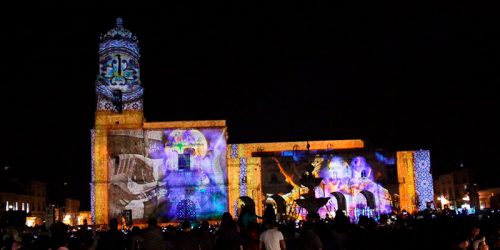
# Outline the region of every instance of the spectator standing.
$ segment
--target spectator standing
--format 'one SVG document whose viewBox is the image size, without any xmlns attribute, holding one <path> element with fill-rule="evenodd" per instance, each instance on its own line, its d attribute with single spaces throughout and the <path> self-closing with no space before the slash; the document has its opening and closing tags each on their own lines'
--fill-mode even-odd
<svg viewBox="0 0 500 250">
<path fill-rule="evenodd" d="M 122 232 L 118 230 L 118 222 L 116 218 L 112 218 L 109 222 L 109 226 L 110 226 L 109 230 L 101 234 L 100 238 L 99 238 L 97 246 L 97 250 L 121 250 L 125 249 L 125 241 L 124 236 Z"/>
<path fill-rule="evenodd" d="M 220 250 L 238 250 L 243 249 L 242 242 L 238 227 L 237 227 L 236 223 L 232 217 L 229 212 L 225 212 L 222 217 L 221 223 L 218 230 L 216 234 L 215 245 L 215 249 Z"/>
<path fill-rule="evenodd" d="M 163 233 L 161 229 L 157 224 L 157 222 L 156 218 L 150 218 L 148 221 L 148 228 L 145 229 L 142 235 L 142 242 L 141 249 L 144 250 L 164 250 L 166 247 L 166 243 L 163 237 Z"/>
<path fill-rule="evenodd" d="M 261 233 L 260 237 L 259 238 L 260 242 L 259 246 L 259 250 L 264 250 L 262 249 L 271 250 L 286 250 L 286 244 L 283 235 L 278 229 L 278 224 L 275 220 L 274 222 L 266 224 L 266 228 L 268 229 Z"/>
</svg>

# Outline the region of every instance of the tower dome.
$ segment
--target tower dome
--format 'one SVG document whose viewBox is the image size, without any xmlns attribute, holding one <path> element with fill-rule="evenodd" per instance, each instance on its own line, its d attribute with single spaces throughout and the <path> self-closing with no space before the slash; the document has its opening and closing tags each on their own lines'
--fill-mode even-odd
<svg viewBox="0 0 500 250">
<path fill-rule="evenodd" d="M 116 27 L 113 28 L 100 37 L 99 54 L 105 54 L 109 52 L 109 50 L 116 50 L 120 49 L 130 53 L 138 59 L 140 55 L 139 47 L 137 37 L 131 32 L 123 27 L 123 20 L 120 16 L 116 20 Z"/>
<path fill-rule="evenodd" d="M 143 90 L 140 79 L 140 68 L 139 61 L 140 55 L 137 37 L 131 32 L 123 27 L 123 22 L 122 18 L 116 18 L 116 26 L 100 37 L 99 50 L 98 49 L 99 59 L 99 73 L 96 80 L 97 106 L 97 111 L 111 111 L 121 113 L 124 111 L 142 111 L 142 104 Z"/>
</svg>

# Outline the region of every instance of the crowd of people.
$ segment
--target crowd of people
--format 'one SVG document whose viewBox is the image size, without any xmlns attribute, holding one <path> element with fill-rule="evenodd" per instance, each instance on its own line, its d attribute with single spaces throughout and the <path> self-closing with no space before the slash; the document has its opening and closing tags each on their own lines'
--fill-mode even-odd
<svg viewBox="0 0 500 250">
<path fill-rule="evenodd" d="M 73 229 L 60 222 L 53 224 L 48 229 L 40 219 L 34 227 L 1 227 L 0 249 L 25 249 L 80 250 L 97 249 L 143 250 L 154 249 L 168 250 L 215 249 L 255 250 L 294 249 L 302 250 L 317 249 L 350 250 L 405 249 L 413 250 L 430 249 L 473 250 L 500 249 L 500 211 L 491 211 L 469 215 L 450 213 L 443 213 L 431 210 L 413 214 L 402 213 L 384 214 L 376 218 L 360 217 L 357 223 L 352 223 L 342 211 L 337 211 L 334 218 L 322 219 L 316 214 L 309 214 L 304 221 L 277 221 L 273 211 L 266 211 L 261 218 L 244 208 L 236 220 L 228 213 L 224 213 L 219 223 L 210 225 L 208 221 L 197 222 L 185 221 L 176 226 L 159 227 L 156 218 L 149 219 L 147 227 L 142 229 L 136 226 L 126 230 L 120 229 L 117 219 L 111 219 L 106 230 L 96 230 L 86 224 Z"/>
</svg>

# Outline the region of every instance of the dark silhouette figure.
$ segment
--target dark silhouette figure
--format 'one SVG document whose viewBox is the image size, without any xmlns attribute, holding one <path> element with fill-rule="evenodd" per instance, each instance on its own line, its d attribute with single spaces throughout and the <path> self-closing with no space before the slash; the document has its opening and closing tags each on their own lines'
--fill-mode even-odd
<svg viewBox="0 0 500 250">
<path fill-rule="evenodd" d="M 67 243 L 67 239 L 68 226 L 59 221 L 51 225 L 50 230 L 52 238 L 51 245 L 53 249 L 56 249 L 62 246 Z"/>
<path fill-rule="evenodd" d="M 195 233 L 191 230 L 191 225 L 190 221 L 187 220 L 182 223 L 182 231 L 179 232 L 176 238 L 177 243 L 176 241 L 175 248 L 173 249 L 180 250 L 199 250 L 200 248 L 200 244 L 199 239 Z"/>
<path fill-rule="evenodd" d="M 109 230 L 101 234 L 101 235 L 98 241 L 97 249 L 100 250 L 106 250 L 110 249 L 115 250 L 121 250 L 125 249 L 125 240 L 124 236 L 122 232 L 118 230 L 118 222 L 116 218 L 112 218 L 109 222 L 109 226 L 110 226 Z"/>
<path fill-rule="evenodd" d="M 273 205 L 268 203 L 265 208 L 263 216 L 262 215 L 263 221 L 264 226 L 266 224 L 272 225 L 273 224 L 271 223 L 276 221 L 276 216 L 275 211 Z"/>
<path fill-rule="evenodd" d="M 221 223 L 218 230 L 216 234 L 215 249 L 222 250 L 239 250 L 242 244 L 241 239 L 238 228 L 236 223 L 232 217 L 229 212 L 225 212 L 222 217 Z"/>
<path fill-rule="evenodd" d="M 214 248 L 214 237 L 211 231 L 210 230 L 210 226 L 208 222 L 209 221 L 203 220 L 205 221 L 202 221 L 200 229 L 198 233 L 199 233 L 199 238 L 200 246 L 201 250 L 213 250 Z"/>
<path fill-rule="evenodd" d="M 318 250 L 323 248 L 323 245 L 319 237 L 314 230 L 315 228 L 314 222 L 308 221 L 306 221 L 303 226 L 298 239 L 299 247 L 299 249 L 308 250 Z"/>
<path fill-rule="evenodd" d="M 163 237 L 163 233 L 161 229 L 157 224 L 157 222 L 156 218 L 150 218 L 148 221 L 148 228 L 143 231 L 142 238 L 143 240 L 141 249 L 144 250 L 162 250 L 166 248 L 166 243 Z"/>
<path fill-rule="evenodd" d="M 131 231 L 129 235 L 128 245 L 128 249 L 132 250 L 136 250 L 141 249 L 143 239 L 142 238 L 142 233 L 141 229 L 137 226 L 133 226 Z"/>
</svg>

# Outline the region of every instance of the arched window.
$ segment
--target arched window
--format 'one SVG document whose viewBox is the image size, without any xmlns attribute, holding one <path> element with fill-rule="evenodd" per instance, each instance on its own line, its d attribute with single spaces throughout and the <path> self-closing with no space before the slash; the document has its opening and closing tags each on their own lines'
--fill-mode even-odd
<svg viewBox="0 0 500 250">
<path fill-rule="evenodd" d="M 188 149 L 184 149 L 184 153 L 178 155 L 178 169 L 181 170 L 190 170 L 191 160 L 191 155 L 195 154 L 194 149 L 190 148 L 186 148 Z"/>
<path fill-rule="evenodd" d="M 362 170 L 361 173 L 361 177 L 364 178 L 366 177 L 366 170 Z"/>
</svg>

